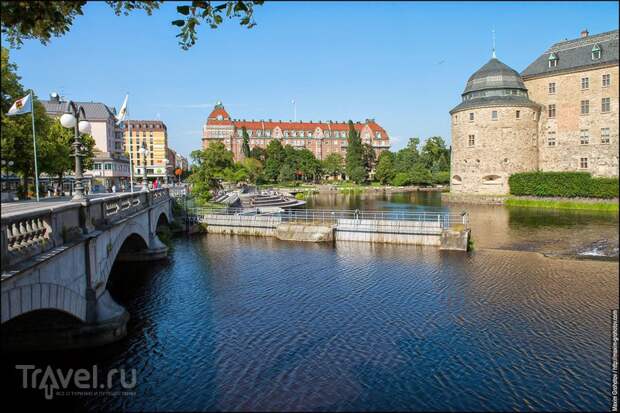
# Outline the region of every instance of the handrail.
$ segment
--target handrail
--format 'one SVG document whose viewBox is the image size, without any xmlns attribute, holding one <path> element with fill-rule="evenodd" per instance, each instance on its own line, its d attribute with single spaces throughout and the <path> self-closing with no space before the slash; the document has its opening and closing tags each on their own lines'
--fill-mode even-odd
<svg viewBox="0 0 620 413">
<path fill-rule="evenodd" d="M 467 212 L 458 213 L 421 211 L 417 212 L 403 211 L 345 210 L 301 209 L 289 209 L 283 211 L 264 213 L 253 213 L 259 216 L 277 216 L 282 218 L 286 222 L 325 223 L 335 223 L 339 220 L 348 219 L 356 220 L 385 221 L 416 222 L 438 223 L 441 228 L 448 228 L 454 225 L 464 225 L 467 229 L 469 221 Z M 193 207 L 188 210 L 188 214 L 195 218 L 201 216 L 209 215 L 248 216 L 249 210 L 241 208 L 227 208 Z"/>
</svg>

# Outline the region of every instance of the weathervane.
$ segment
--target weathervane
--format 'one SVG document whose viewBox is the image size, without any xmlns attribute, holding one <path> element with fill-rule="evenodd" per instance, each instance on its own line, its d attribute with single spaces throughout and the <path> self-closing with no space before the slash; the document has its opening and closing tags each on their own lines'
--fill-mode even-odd
<svg viewBox="0 0 620 413">
<path fill-rule="evenodd" d="M 492 51 L 492 58 L 496 58 L 496 52 L 495 31 L 493 27 L 492 32 L 492 46 L 493 44 Z"/>
</svg>

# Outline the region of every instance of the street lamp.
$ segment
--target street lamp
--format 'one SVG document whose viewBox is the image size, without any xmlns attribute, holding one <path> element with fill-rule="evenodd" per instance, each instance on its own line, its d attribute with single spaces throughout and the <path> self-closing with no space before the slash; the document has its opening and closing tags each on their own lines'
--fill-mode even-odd
<svg viewBox="0 0 620 413">
<path fill-rule="evenodd" d="M 82 162 L 81 157 L 84 156 L 84 146 L 80 141 L 79 134 L 88 134 L 91 130 L 91 126 L 89 122 L 85 120 L 79 120 L 86 117 L 84 109 L 82 106 L 78 106 L 72 101 L 67 102 L 67 112 L 60 117 L 60 124 L 67 129 L 74 128 L 74 141 L 72 145 L 74 150 L 75 162 L 75 192 L 72 200 L 77 201 L 81 201 L 85 199 L 84 190 L 82 183 L 83 176 L 82 173 Z"/>
<path fill-rule="evenodd" d="M 146 146 L 146 142 L 143 142 L 141 150 L 140 150 L 143 155 L 144 160 L 143 177 L 143 191 L 148 191 L 147 169 L 147 157 L 149 153 L 149 151 Z"/>
<path fill-rule="evenodd" d="M 169 159 L 165 159 L 165 180 L 164 182 L 167 186 L 168 182 L 168 169 L 170 162 L 170 160 Z"/>
</svg>

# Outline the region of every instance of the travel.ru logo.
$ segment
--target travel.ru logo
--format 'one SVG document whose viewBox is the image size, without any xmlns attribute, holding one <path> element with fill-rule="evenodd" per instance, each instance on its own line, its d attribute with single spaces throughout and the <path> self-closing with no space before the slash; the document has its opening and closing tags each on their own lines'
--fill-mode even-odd
<svg viewBox="0 0 620 413">
<path fill-rule="evenodd" d="M 98 369 L 96 365 L 92 365 L 92 370 L 81 368 L 76 370 L 72 369 L 63 370 L 59 368 L 55 370 L 50 366 L 44 369 L 35 367 L 34 365 L 16 365 L 16 369 L 22 371 L 22 387 L 25 389 L 38 389 L 43 390 L 46 399 L 50 400 L 56 395 L 64 396 L 71 395 L 92 395 L 96 392 L 104 392 L 110 395 L 114 382 L 117 377 L 123 390 L 132 390 L 136 385 L 136 369 L 130 369 L 127 375 L 125 369 L 110 369 L 107 374 L 107 380 L 99 381 Z M 71 386 L 75 387 L 79 391 L 67 391 Z"/>
</svg>

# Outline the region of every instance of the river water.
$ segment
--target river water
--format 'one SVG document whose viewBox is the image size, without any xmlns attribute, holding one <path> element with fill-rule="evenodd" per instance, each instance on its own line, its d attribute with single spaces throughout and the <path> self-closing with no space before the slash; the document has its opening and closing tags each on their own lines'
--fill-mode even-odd
<svg viewBox="0 0 620 413">
<path fill-rule="evenodd" d="M 274 239 L 218 235 L 203 235 L 176 239 L 169 261 L 150 265 L 114 267 L 109 286 L 114 298 L 132 314 L 126 340 L 97 350 L 15 355 L 2 359 L 6 393 L 24 405 L 52 406 L 70 409 L 303 411 L 307 410 L 554 410 L 610 410 L 611 309 L 618 308 L 618 262 L 582 259 L 617 254 L 618 215 L 459 205 L 444 206 L 436 193 L 403 193 L 397 194 L 316 195 L 308 201 L 308 207 L 350 209 L 469 210 L 476 250 L 472 253 L 443 252 L 431 247 L 346 243 L 327 245 L 285 242 Z M 58 368 L 98 366 L 100 373 L 115 368 L 136 369 L 137 383 L 129 395 L 92 394 L 44 401 L 41 390 L 20 390 L 21 378 L 13 368 L 18 362 Z M 119 382 L 112 389 L 122 391 Z"/>
</svg>

